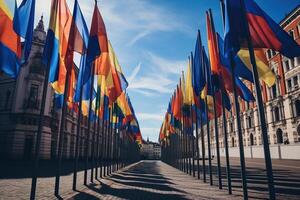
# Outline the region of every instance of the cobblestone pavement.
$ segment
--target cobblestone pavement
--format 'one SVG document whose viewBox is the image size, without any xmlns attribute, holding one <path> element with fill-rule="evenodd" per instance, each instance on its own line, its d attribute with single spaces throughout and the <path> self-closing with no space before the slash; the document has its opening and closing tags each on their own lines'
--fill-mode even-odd
<svg viewBox="0 0 300 200">
<path fill-rule="evenodd" d="M 237 195 L 227 195 L 225 190 L 219 190 L 216 186 L 211 187 L 209 184 L 205 184 L 198 180 L 160 161 L 142 161 L 123 169 L 100 181 L 96 181 L 88 186 L 86 187 L 82 185 L 83 181 L 83 172 L 79 172 L 78 177 L 78 192 L 72 191 L 72 174 L 70 173 L 61 177 L 60 198 L 62 199 L 77 200 L 81 199 L 86 200 L 91 200 L 102 199 L 106 200 L 115 199 L 134 199 L 141 200 L 169 199 L 173 200 L 180 199 L 242 199 L 242 197 Z M 28 178 L 18 178 L 0 179 L 0 199 L 6 200 L 29 199 L 31 179 L 27 177 Z M 44 177 L 38 179 L 37 195 L 37 199 L 58 199 L 53 195 L 54 185 L 54 177 Z"/>
</svg>

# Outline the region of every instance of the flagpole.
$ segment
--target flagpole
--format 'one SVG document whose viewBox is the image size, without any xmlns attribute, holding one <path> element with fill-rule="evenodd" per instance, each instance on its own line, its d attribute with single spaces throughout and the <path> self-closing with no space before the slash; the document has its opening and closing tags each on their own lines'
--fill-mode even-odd
<svg viewBox="0 0 300 200">
<path fill-rule="evenodd" d="M 247 179 L 246 176 L 246 169 L 244 153 L 243 137 L 240 118 L 239 116 L 240 110 L 237 93 L 235 78 L 235 70 L 234 72 L 235 67 L 235 63 L 233 57 L 233 56 L 230 52 L 231 75 L 232 75 L 233 92 L 234 100 L 236 116 L 237 127 L 239 142 L 240 161 L 241 171 L 242 184 L 243 192 L 243 196 L 245 200 L 248 199 Z M 224 23 L 225 17 L 224 12 L 223 12 L 222 17 L 223 15 L 223 24 L 226 24 Z M 222 4 L 222 11 L 225 11 L 224 10 L 224 4 Z M 223 3 L 222 1 L 220 2 Z"/>
<path fill-rule="evenodd" d="M 95 179 L 98 180 L 100 179 L 98 179 L 98 175 L 99 159 L 99 147 L 100 143 L 99 145 L 100 140 L 99 142 L 100 138 L 99 140 L 100 134 L 100 116 L 98 112 L 97 125 L 97 134 L 96 149 L 96 158 L 95 173 Z M 100 96 L 99 98 L 101 98 Z M 99 108 L 100 110 L 100 107 Z"/>
<path fill-rule="evenodd" d="M 99 94 L 100 90 L 97 86 L 96 100 L 95 105 L 95 118 L 93 132 L 92 140 L 91 153 L 91 169 L 90 182 L 94 183 L 93 182 L 94 176 L 95 160 L 95 140 L 97 128 L 98 117 L 97 116 L 97 104 L 100 100 L 100 96 Z"/>
<path fill-rule="evenodd" d="M 222 177 L 221 170 L 220 157 L 219 140 L 219 139 L 218 122 L 216 106 L 216 100 L 214 94 L 213 96 L 214 112 L 214 120 L 215 138 L 216 146 L 217 162 L 217 167 L 218 177 L 219 189 L 222 189 Z"/>
<path fill-rule="evenodd" d="M 224 100 L 223 91 L 221 95 L 222 101 L 222 119 L 223 123 L 224 141 L 225 151 L 226 163 L 227 181 L 228 189 L 228 193 L 231 194 L 232 194 L 231 178 L 230 165 L 229 157 L 228 142 L 227 127 L 225 111 Z"/>
<path fill-rule="evenodd" d="M 191 114 L 192 124 L 192 167 L 193 177 L 195 177 L 195 144 L 194 131 L 194 127 L 193 125 L 194 121 L 193 117 L 192 106 L 190 106 L 191 113 L 189 114 Z M 199 165 L 198 166 L 199 168 Z"/>
<path fill-rule="evenodd" d="M 50 67 L 48 63 L 47 66 L 47 68 L 45 70 L 45 74 L 42 97 L 40 113 L 39 114 L 39 118 L 37 135 L 35 147 L 34 161 L 33 164 L 32 179 L 31 188 L 30 199 L 33 200 L 35 199 L 36 191 L 37 179 L 39 167 L 40 148 L 42 135 L 42 130 L 44 119 L 44 115 L 46 102 L 46 98 L 48 89 L 48 84 Z"/>
<path fill-rule="evenodd" d="M 103 163 L 104 147 L 103 149 L 104 145 L 104 139 L 105 123 L 104 116 L 105 110 L 105 106 L 103 103 L 103 112 L 102 121 L 101 125 L 102 123 L 101 132 L 101 140 L 100 155 L 100 178 L 104 177 L 103 176 Z"/>
<path fill-rule="evenodd" d="M 67 101 L 69 84 L 69 80 L 72 68 L 71 70 L 72 65 L 67 68 L 66 80 L 65 83 L 64 93 L 64 97 L 62 111 L 60 123 L 59 135 L 57 136 L 59 144 L 58 149 L 58 159 L 56 171 L 55 184 L 55 191 L 54 193 L 56 197 L 59 197 L 59 193 L 60 177 L 61 167 L 63 148 L 64 145 L 63 145 L 65 126 L 67 106 Z"/>
<path fill-rule="evenodd" d="M 97 138 L 96 145 L 97 143 L 96 148 L 96 164 L 95 179 L 98 180 L 98 170 L 99 164 L 100 154 L 99 149 L 100 149 L 99 147 L 100 143 L 99 145 L 100 140 L 99 142 L 100 138 L 99 140 L 100 134 L 100 114 L 101 102 L 100 104 L 101 100 L 101 90 L 98 97 L 99 98 L 98 102 L 98 106 L 95 107 L 98 108 L 97 114 L 98 112 L 97 123 Z"/>
<path fill-rule="evenodd" d="M 222 177 L 221 170 L 220 157 L 219 140 L 218 120 L 216 106 L 216 99 L 215 95 L 213 95 L 214 113 L 214 119 L 215 139 L 216 147 L 217 163 L 218 181 L 219 185 L 219 189 L 222 189 Z M 211 9 L 209 9 L 208 13 L 210 18 L 213 29 L 214 29 L 214 23 Z M 215 34 L 214 32 L 213 34 Z M 215 38 L 215 35 L 214 36 Z"/>
<path fill-rule="evenodd" d="M 93 96 L 94 83 L 95 67 L 95 63 L 92 63 L 91 76 L 90 91 L 89 98 L 89 104 L 88 119 L 87 136 L 85 144 L 85 161 L 84 178 L 84 185 L 88 186 L 87 185 L 87 172 L 88 168 L 89 154 L 90 138 L 91 124 L 92 106 Z"/>
<path fill-rule="evenodd" d="M 275 192 L 273 176 L 272 163 L 269 146 L 267 127 L 265 116 L 265 110 L 263 105 L 263 101 L 260 84 L 258 76 L 257 66 L 254 51 L 253 45 L 251 40 L 249 28 L 249 24 L 247 23 L 245 27 L 246 27 L 247 40 L 252 68 L 254 82 L 256 94 L 256 97 L 260 119 L 260 123 L 261 129 L 262 134 L 265 159 L 266 170 L 268 179 L 269 197 L 271 199 L 275 199 Z M 244 0 L 240 0 L 242 7 L 244 15 L 244 20 L 246 24 L 246 9 Z"/>
<path fill-rule="evenodd" d="M 202 168 L 203 178 L 203 182 L 206 183 L 206 171 L 205 156 L 206 156 L 205 153 L 205 140 L 204 135 L 203 124 L 202 113 L 200 113 L 200 129 L 201 139 L 202 155 Z M 198 109 L 195 111 L 198 112 Z"/>
<path fill-rule="evenodd" d="M 227 183 L 228 187 L 228 193 L 231 194 L 232 194 L 231 174 L 230 164 L 229 155 L 228 137 L 227 126 L 226 114 L 224 97 L 224 93 L 223 92 L 221 96 L 222 100 L 222 116 L 223 122 L 224 140 L 225 151 L 226 163 Z M 220 0 L 221 12 L 222 16 L 223 28 L 225 28 L 225 18 L 224 5 L 223 0 Z"/>
<path fill-rule="evenodd" d="M 208 152 L 208 157 L 209 171 L 210 181 L 210 185 L 213 185 L 212 169 L 211 156 L 211 149 L 210 134 L 209 119 L 209 113 L 207 99 L 207 95 L 205 100 L 206 108 L 207 121 L 206 126 L 207 136 Z M 205 159 L 204 157 L 203 159 Z"/>
<path fill-rule="evenodd" d="M 73 183 L 72 188 L 75 192 L 76 191 L 77 177 L 78 162 L 79 156 L 79 139 L 81 135 L 81 129 L 82 111 L 82 93 L 83 85 L 81 82 L 80 86 L 80 90 L 79 107 L 78 111 L 77 126 L 77 132 L 75 152 L 75 156 L 73 174 Z"/>
</svg>

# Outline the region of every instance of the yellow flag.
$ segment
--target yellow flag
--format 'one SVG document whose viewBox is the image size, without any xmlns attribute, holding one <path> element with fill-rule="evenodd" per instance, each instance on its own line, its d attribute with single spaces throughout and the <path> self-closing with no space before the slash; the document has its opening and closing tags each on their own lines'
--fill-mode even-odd
<svg viewBox="0 0 300 200">
<path fill-rule="evenodd" d="M 263 81 L 270 87 L 275 84 L 276 80 L 276 76 L 268 65 L 268 62 L 264 54 L 263 49 L 256 49 L 255 52 L 256 61 L 258 74 L 260 79 Z M 252 67 L 251 65 L 249 53 L 248 49 L 243 49 L 238 52 L 238 55 L 242 61 L 247 67 L 249 69 L 252 71 Z"/>
<path fill-rule="evenodd" d="M 186 92 L 185 101 L 184 103 L 189 105 L 193 105 L 194 103 L 193 89 L 192 82 L 191 65 L 191 61 L 189 61 L 187 69 L 186 80 L 186 85 L 185 83 L 186 88 Z"/>
</svg>

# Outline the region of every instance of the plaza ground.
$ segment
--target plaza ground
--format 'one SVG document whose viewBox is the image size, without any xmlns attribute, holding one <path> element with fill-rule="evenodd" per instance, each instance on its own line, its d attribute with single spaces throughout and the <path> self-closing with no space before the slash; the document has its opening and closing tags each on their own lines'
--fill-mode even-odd
<svg viewBox="0 0 300 200">
<path fill-rule="evenodd" d="M 231 167 L 233 186 L 233 195 L 227 195 L 226 184 L 226 170 L 222 167 L 222 175 L 224 187 L 222 190 L 218 190 L 217 182 L 215 160 L 213 160 L 214 168 L 214 186 L 210 186 L 209 183 L 203 183 L 203 181 L 188 175 L 160 161 L 141 161 L 114 173 L 110 176 L 100 180 L 96 180 L 87 186 L 83 186 L 83 164 L 79 165 L 81 170 L 78 175 L 78 192 L 72 191 L 72 162 L 64 162 L 61 180 L 60 195 L 62 199 L 71 199 L 75 200 L 80 199 L 88 200 L 103 199 L 152 199 L 169 199 L 173 200 L 180 199 L 242 199 L 242 192 L 240 180 L 239 163 L 239 158 L 231 158 Z M 6 162 L 6 164 L 0 166 L 1 171 L 0 182 L 0 199 L 6 200 L 15 199 L 29 199 L 31 181 L 30 176 L 31 164 L 27 163 Z M 300 161 L 296 160 L 273 160 L 273 168 L 278 199 L 300 199 Z M 264 168 L 264 161 L 261 159 L 247 159 L 247 176 L 249 191 L 249 197 L 253 199 L 267 199 L 267 187 Z M 55 163 L 50 163 L 46 162 L 42 164 L 42 169 L 39 173 L 37 192 L 37 199 L 57 199 L 54 195 L 54 185 Z M 221 166 L 225 166 L 224 159 Z"/>
</svg>

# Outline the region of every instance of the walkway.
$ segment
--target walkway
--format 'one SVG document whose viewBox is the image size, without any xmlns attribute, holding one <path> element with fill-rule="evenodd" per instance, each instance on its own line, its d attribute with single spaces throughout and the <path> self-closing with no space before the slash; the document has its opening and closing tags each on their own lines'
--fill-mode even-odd
<svg viewBox="0 0 300 200">
<path fill-rule="evenodd" d="M 102 185 L 92 185 L 87 189 L 70 198 L 71 199 L 103 199 L 115 200 L 116 199 L 129 199 L 144 200 L 169 199 L 171 200 L 188 199 L 242 199 L 234 195 L 228 196 L 224 190 L 222 191 L 218 190 L 217 187 L 212 187 L 175 169 L 160 161 L 142 161 L 117 173 L 106 179 L 102 180 Z"/>
<path fill-rule="evenodd" d="M 183 199 L 242 199 L 241 196 L 227 195 L 227 190 L 220 190 L 215 186 L 212 187 L 208 184 L 204 184 L 202 180 L 198 180 L 160 161 L 141 161 L 122 170 L 105 179 L 101 179 L 101 182 L 97 181 L 87 187 L 83 186 L 83 174 L 81 171 L 78 175 L 78 192 L 74 192 L 71 190 L 72 184 L 72 173 L 66 169 L 64 174 L 61 178 L 60 194 L 62 199 L 77 200 L 94 200 L 98 199 L 111 200 L 120 199 L 153 200 L 160 199 L 164 200 L 168 199 L 172 200 Z M 25 176 L 21 178 L 17 173 L 17 177 L 0 177 L 0 200 L 29 199 L 30 187 L 31 180 L 27 175 L 22 173 Z M 54 179 L 51 173 L 38 180 L 37 195 L 37 199 L 48 200 L 57 198 L 53 195 L 54 185 Z M 20 170 L 14 172 L 20 172 Z"/>
</svg>

